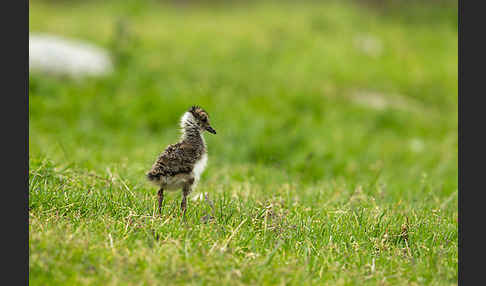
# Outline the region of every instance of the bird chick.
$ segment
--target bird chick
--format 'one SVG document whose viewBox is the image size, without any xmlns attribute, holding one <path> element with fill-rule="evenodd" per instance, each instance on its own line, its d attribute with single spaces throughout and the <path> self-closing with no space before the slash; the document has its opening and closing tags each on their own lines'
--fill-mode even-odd
<svg viewBox="0 0 486 286">
<path fill-rule="evenodd" d="M 148 179 L 155 184 L 160 187 L 158 194 L 158 212 L 161 213 L 161 208 L 164 195 L 164 190 L 171 191 L 182 189 L 182 194 L 181 209 L 185 214 L 187 201 L 187 197 L 197 185 L 201 175 L 205 168 L 208 160 L 206 144 L 202 132 L 207 131 L 215 135 L 217 133 L 210 125 L 208 112 L 198 106 L 193 106 L 181 117 L 180 126 L 182 130 L 182 135 L 179 142 L 168 146 L 162 154 L 157 158 L 150 171 L 146 174 Z"/>
</svg>

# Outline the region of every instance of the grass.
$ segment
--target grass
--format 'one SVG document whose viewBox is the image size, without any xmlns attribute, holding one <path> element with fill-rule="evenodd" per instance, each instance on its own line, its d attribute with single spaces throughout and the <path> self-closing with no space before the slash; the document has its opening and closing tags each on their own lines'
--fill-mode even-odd
<svg viewBox="0 0 486 286">
<path fill-rule="evenodd" d="M 52 33 L 91 41 L 112 51 L 117 68 L 114 74 L 103 78 L 76 81 L 30 73 L 29 84 L 29 281 L 31 285 L 136 285 L 181 284 L 268 285 L 279 284 L 358 285 L 457 285 L 457 177 L 457 8 L 404 5 L 386 11 L 364 8 L 352 3 L 327 2 L 302 4 L 257 2 L 244 6 L 180 7 L 148 1 L 66 3 L 30 1 L 30 31 Z M 189 203 L 186 221 L 179 214 L 180 192 L 166 194 L 162 216 L 156 215 L 156 188 L 145 181 L 144 175 L 163 148 L 178 139 L 177 122 L 184 110 L 196 103 L 208 110 L 217 135 L 208 134 L 209 164 Z M 206 191 L 215 208 L 199 196 Z M 205 215 L 213 213 L 214 219 L 204 223 Z"/>
</svg>

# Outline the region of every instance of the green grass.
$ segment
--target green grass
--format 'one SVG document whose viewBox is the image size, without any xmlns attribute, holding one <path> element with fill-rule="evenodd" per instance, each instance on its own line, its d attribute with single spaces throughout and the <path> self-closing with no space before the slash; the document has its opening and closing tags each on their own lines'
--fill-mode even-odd
<svg viewBox="0 0 486 286">
<path fill-rule="evenodd" d="M 180 7 L 145 1 L 67 4 L 31 1 L 30 6 L 30 31 L 52 33 L 88 40 L 111 50 L 117 64 L 116 73 L 104 78 L 77 81 L 31 74 L 29 81 L 29 279 L 31 285 L 155 285 L 166 284 L 281 285 L 452 285 L 457 284 L 457 199 L 458 177 L 457 160 L 457 11 L 455 7 L 401 6 L 385 11 L 336 2 L 297 4 L 254 3 L 244 6 Z M 179 216 L 180 192 L 166 194 L 162 216 L 156 215 L 156 188 L 145 181 L 145 173 L 165 146 L 178 140 L 177 123 L 183 112 L 195 103 L 207 109 L 218 135 L 205 135 L 209 150 L 209 165 L 189 202 L 186 221 Z M 196 199 L 201 192 L 207 192 L 214 203 L 214 211 L 205 200 Z M 126 33 L 117 33 L 121 19 L 126 23 Z M 360 46 L 367 41 L 373 42 L 369 53 Z M 204 223 L 201 218 L 214 212 L 214 220 Z"/>
</svg>

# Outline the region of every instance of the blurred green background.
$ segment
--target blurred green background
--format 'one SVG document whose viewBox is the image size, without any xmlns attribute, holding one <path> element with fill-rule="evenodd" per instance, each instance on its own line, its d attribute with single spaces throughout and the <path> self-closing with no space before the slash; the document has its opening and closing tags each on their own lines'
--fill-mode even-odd
<svg viewBox="0 0 486 286">
<path fill-rule="evenodd" d="M 126 179 L 132 191 L 155 196 L 156 189 L 145 181 L 145 173 L 167 144 L 176 142 L 179 136 L 178 123 L 180 116 L 192 105 L 199 105 L 206 109 L 218 134 L 205 136 L 209 153 L 209 162 L 199 188 L 210 192 L 222 184 L 233 192 L 232 185 L 249 182 L 258 187 L 257 196 L 265 198 L 278 194 L 275 186 L 288 183 L 296 186 L 296 197 L 301 188 L 309 187 L 352 190 L 361 185 L 366 193 L 379 199 L 382 205 L 404 203 L 413 208 L 432 209 L 457 193 L 458 183 L 458 60 L 457 1 L 173 1 L 140 1 L 29 1 L 29 29 L 31 33 L 47 33 L 91 42 L 108 50 L 114 63 L 114 72 L 107 76 L 77 80 L 31 72 L 29 76 L 29 153 L 31 169 L 41 168 L 43 160 L 51 161 L 58 170 L 83 170 L 104 177 L 115 173 Z M 31 192 L 31 210 L 38 210 L 42 205 Z M 457 270 L 452 263 L 445 271 L 457 279 Z M 457 205 L 451 204 L 445 209 L 457 217 Z M 41 232 L 36 227 L 31 233 Z"/>
<path fill-rule="evenodd" d="M 179 5 L 155 1 L 84 2 L 32 1 L 30 5 L 30 32 L 44 32 L 90 41 L 110 50 L 116 64 L 115 71 L 111 76 L 77 82 L 31 74 L 29 84 L 30 156 L 43 155 L 60 162 L 70 162 L 89 169 L 104 171 L 106 167 L 121 168 L 121 164 L 140 174 L 140 179 L 164 146 L 178 138 L 178 119 L 190 105 L 199 104 L 209 112 L 218 135 L 207 137 L 212 169 L 241 164 L 258 165 L 280 174 L 268 179 L 284 176 L 306 182 L 343 179 L 352 183 L 376 175 L 375 165 L 391 185 L 407 193 L 424 172 L 443 185 L 439 192 L 449 193 L 457 188 L 457 16 L 455 5 L 393 2 L 398 4 L 386 6 L 379 1 L 296 3 L 288 2 L 242 3 L 236 2 L 232 5 L 202 5 L 198 2 L 183 1 Z"/>
</svg>

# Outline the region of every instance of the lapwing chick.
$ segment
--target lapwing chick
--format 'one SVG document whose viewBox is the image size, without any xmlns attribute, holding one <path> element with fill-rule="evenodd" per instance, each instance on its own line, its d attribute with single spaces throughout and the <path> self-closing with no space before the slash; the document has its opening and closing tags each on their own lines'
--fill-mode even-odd
<svg viewBox="0 0 486 286">
<path fill-rule="evenodd" d="M 209 115 L 205 110 L 198 106 L 193 106 L 181 116 L 180 126 L 182 130 L 182 135 L 179 142 L 168 146 L 164 151 L 157 159 L 150 170 L 146 175 L 149 180 L 159 186 L 158 197 L 158 212 L 161 213 L 161 208 L 164 195 L 164 191 L 174 191 L 182 188 L 181 210 L 185 215 L 187 201 L 187 197 L 196 186 L 206 166 L 208 158 L 206 144 L 203 135 L 204 130 L 216 135 L 216 131 L 210 126 Z"/>
</svg>

